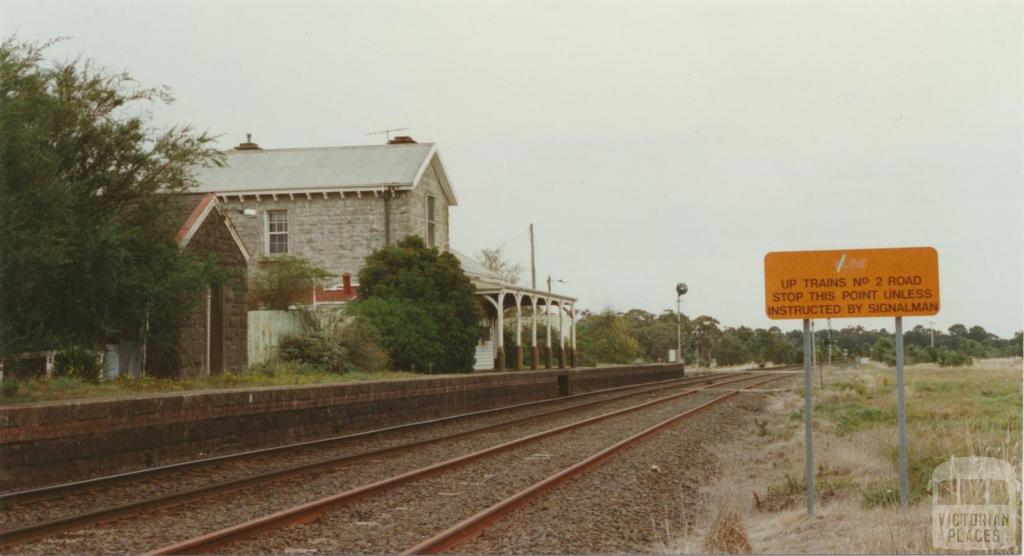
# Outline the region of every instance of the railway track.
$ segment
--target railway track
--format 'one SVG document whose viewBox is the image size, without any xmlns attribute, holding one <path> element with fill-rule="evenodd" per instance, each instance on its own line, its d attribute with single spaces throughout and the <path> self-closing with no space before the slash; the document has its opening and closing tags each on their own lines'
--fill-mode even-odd
<svg viewBox="0 0 1024 556">
<path fill-rule="evenodd" d="M 480 511 L 466 519 L 403 551 L 402 555 L 435 554 L 448 551 L 473 539 L 485 529 L 496 522 L 507 517 L 533 500 L 555 490 L 564 484 L 601 465 L 610 458 L 662 430 L 728 399 L 743 391 L 787 377 L 774 376 L 758 381 L 753 384 L 719 396 L 707 402 L 657 423 L 586 458 Z"/>
<path fill-rule="evenodd" d="M 494 504 L 473 518 L 473 524 L 460 523 L 458 536 L 470 530 L 469 538 L 484 526 L 534 497 L 598 464 L 619 451 L 662 429 L 748 389 L 788 376 L 747 375 L 717 379 L 707 384 L 521 437 L 478 451 L 426 466 L 228 527 L 184 542 L 169 544 L 150 553 L 163 554 L 208 552 L 224 547 L 234 552 L 258 553 L 279 552 L 290 549 L 291 539 L 274 540 L 288 525 L 318 522 L 302 528 L 288 528 L 297 536 L 336 535 L 343 539 L 323 549 L 328 552 L 397 552 L 409 547 L 394 545 L 402 539 L 418 532 L 394 515 L 390 516 L 390 532 L 363 532 L 360 527 L 379 525 L 372 521 L 361 520 L 362 516 L 380 515 L 380 511 L 396 511 L 418 505 L 416 514 L 427 521 L 443 519 L 444 509 L 452 505 L 437 498 L 459 493 L 446 492 L 472 483 L 475 477 L 494 477 L 502 469 L 536 467 L 532 475 L 554 466 L 558 470 L 552 478 L 542 479 L 525 491 L 516 488 L 510 500 Z M 596 454 L 577 465 L 572 465 L 572 450 L 547 462 L 523 462 L 523 447 L 530 446 L 529 450 L 555 450 L 580 439 L 586 439 L 576 450 L 600 447 Z M 410 550 L 427 552 L 452 546 L 446 540 L 426 548 L 418 544 Z M 384 544 L 361 544 L 364 534 L 378 537 Z M 475 488 L 478 498 L 494 498 L 487 488 Z M 679 405 L 686 399 L 701 393 L 706 397 L 686 406 Z M 610 449 L 608 439 L 621 438 Z M 351 515 L 336 517 L 342 508 Z M 510 485 L 502 484 L 496 491 L 508 490 Z M 398 534 L 394 526 L 411 531 Z M 644 425 L 640 433 L 636 433 L 637 423 Z M 740 388 L 736 383 L 750 383 Z M 579 430 L 581 434 L 564 435 Z M 307 527 L 319 530 L 306 532 Z"/>
<path fill-rule="evenodd" d="M 212 475 L 217 478 L 234 471 L 230 466 L 263 458 L 264 464 L 270 466 L 276 463 L 268 458 L 282 456 L 289 461 L 294 461 L 298 455 L 311 451 L 313 456 L 323 455 L 327 451 L 342 444 L 348 450 L 355 444 L 367 440 L 379 443 L 382 436 L 397 437 L 399 442 L 405 434 L 421 434 L 422 429 L 441 427 L 469 420 L 479 421 L 551 406 L 565 405 L 586 398 L 613 399 L 623 393 L 647 391 L 671 384 L 683 384 L 702 381 L 701 375 L 600 390 L 472 412 L 355 433 L 188 461 L 78 481 L 0 494 L 0 508 L 12 508 L 35 501 L 59 498 L 62 505 L 67 505 L 72 494 L 83 492 L 89 493 L 90 497 L 99 489 L 109 489 L 121 484 L 127 484 L 136 492 L 149 481 L 188 483 L 191 477 Z"/>
<path fill-rule="evenodd" d="M 41 497 L 52 498 L 67 493 L 75 493 L 136 480 L 151 480 L 163 473 L 183 470 L 201 470 L 203 465 L 216 464 L 273 454 L 285 454 L 289 448 L 296 449 L 319 447 L 398 432 L 406 432 L 437 424 L 448 424 L 464 420 L 556 405 L 563 406 L 423 440 L 418 440 L 285 467 L 139 500 L 100 509 L 22 525 L 0 532 L 0 545 L 8 547 L 91 525 L 191 502 L 294 477 L 320 472 L 362 460 L 371 460 L 424 447 L 430 444 L 471 436 L 545 418 L 578 411 L 653 392 L 703 383 L 719 383 L 738 375 L 732 374 L 725 377 L 700 376 L 606 390 L 551 400 L 522 404 L 362 433 L 202 460 L 81 482 L 5 495 L 0 502 L 35 500 Z M 599 399 L 578 403 L 568 403 L 593 396 Z M 96 495 L 86 496 L 95 502 Z"/>
</svg>

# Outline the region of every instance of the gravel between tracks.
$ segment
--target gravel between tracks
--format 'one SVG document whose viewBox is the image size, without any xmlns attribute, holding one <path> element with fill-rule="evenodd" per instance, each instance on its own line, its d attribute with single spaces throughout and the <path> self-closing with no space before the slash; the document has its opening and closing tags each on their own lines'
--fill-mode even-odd
<svg viewBox="0 0 1024 556">
<path fill-rule="evenodd" d="M 337 508 L 311 524 L 289 527 L 232 544 L 224 549 L 227 553 L 261 554 L 266 553 L 302 553 L 307 552 L 372 554 L 398 552 L 541 479 L 649 426 L 719 396 L 722 392 L 698 392 L 696 394 L 524 446 L 433 477 L 400 486 L 375 496 Z"/>
<path fill-rule="evenodd" d="M 154 512 L 101 526 L 75 531 L 14 547 L 13 553 L 91 552 L 97 553 L 138 552 L 179 541 L 206 531 L 211 531 L 416 468 L 528 434 L 547 429 L 586 417 L 637 404 L 665 394 L 660 392 L 642 394 L 555 416 L 420 448 L 413 453 L 405 452 L 377 459 L 359 461 L 327 472 L 285 480 Z"/>
<path fill-rule="evenodd" d="M 418 427 L 411 430 L 388 432 L 316 447 L 303 448 L 202 466 L 187 470 L 167 472 L 148 477 L 66 494 L 55 498 L 9 503 L 0 508 L 0 529 L 11 529 L 41 522 L 181 491 L 224 482 L 258 473 L 399 445 L 426 438 L 435 438 L 478 427 L 545 412 L 557 408 L 614 397 L 625 392 L 612 392 L 566 400 L 562 402 L 500 412 L 475 418 Z"/>
<path fill-rule="evenodd" d="M 699 513 L 715 511 L 705 505 L 699 489 L 714 477 L 715 457 L 707 447 L 741 429 L 756 427 L 755 418 L 763 412 L 768 393 L 745 393 L 719 404 L 692 420 L 686 420 L 634 446 L 592 471 L 535 500 L 487 529 L 477 538 L 454 549 L 459 554 L 641 553 L 648 553 L 692 527 Z M 792 378 L 766 384 L 764 388 L 781 388 L 792 384 Z"/>
</svg>

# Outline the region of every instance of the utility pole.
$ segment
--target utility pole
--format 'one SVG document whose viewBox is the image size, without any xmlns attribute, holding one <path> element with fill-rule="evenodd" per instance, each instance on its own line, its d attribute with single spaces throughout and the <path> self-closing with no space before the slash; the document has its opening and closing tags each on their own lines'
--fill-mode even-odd
<svg viewBox="0 0 1024 556">
<path fill-rule="evenodd" d="M 552 279 L 552 277 L 549 273 L 547 280 L 548 292 L 552 294 L 552 284 L 553 282 L 562 283 L 568 283 L 564 280 L 560 279 Z"/>
<path fill-rule="evenodd" d="M 536 290 L 536 277 L 535 258 L 534 235 L 534 228 L 532 222 L 529 226 L 530 245 L 531 255 L 531 288 Z M 550 277 L 549 279 L 549 291 L 550 289 Z"/>
<path fill-rule="evenodd" d="M 831 319 L 827 319 L 828 332 L 827 336 L 828 356 L 828 365 L 831 369 L 832 363 L 832 347 L 831 324 Z"/>
<path fill-rule="evenodd" d="M 935 348 L 934 325 L 934 321 L 930 321 L 929 323 L 930 327 L 929 326 L 930 338 L 930 346 L 933 350 Z"/>
<path fill-rule="evenodd" d="M 677 296 L 677 345 L 676 356 L 677 362 L 682 359 L 681 328 L 681 296 Z"/>
<path fill-rule="evenodd" d="M 700 346 L 699 344 L 700 336 L 696 327 L 697 326 L 693 326 L 693 338 L 695 358 L 695 367 L 700 364 L 699 356 L 700 358 Z M 693 320 L 690 321 L 693 323 Z"/>
</svg>

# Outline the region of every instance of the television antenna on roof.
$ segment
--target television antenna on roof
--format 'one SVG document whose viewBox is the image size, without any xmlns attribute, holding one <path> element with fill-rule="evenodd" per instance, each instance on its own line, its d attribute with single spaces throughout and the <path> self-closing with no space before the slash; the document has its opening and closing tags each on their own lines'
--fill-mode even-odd
<svg viewBox="0 0 1024 556">
<path fill-rule="evenodd" d="M 406 131 L 410 128 L 392 128 L 384 130 L 366 133 L 367 136 L 371 135 L 375 135 L 386 134 L 386 140 L 390 142 L 390 133 L 395 132 L 402 131 Z"/>
</svg>

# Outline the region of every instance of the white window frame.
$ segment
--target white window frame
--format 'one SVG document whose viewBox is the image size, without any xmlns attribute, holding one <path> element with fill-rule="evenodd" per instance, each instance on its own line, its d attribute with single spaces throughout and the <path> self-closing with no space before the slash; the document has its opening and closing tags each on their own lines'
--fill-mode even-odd
<svg viewBox="0 0 1024 556">
<path fill-rule="evenodd" d="M 286 255 L 290 253 L 290 244 L 289 240 L 290 230 L 290 221 L 287 209 L 269 209 L 264 211 L 264 254 L 268 256 L 282 255 Z M 270 229 L 270 217 L 271 213 L 284 213 L 285 219 L 286 231 L 282 232 L 274 232 L 274 235 L 285 235 L 285 251 L 282 253 L 272 253 L 270 240 L 272 235 Z"/>
<path fill-rule="evenodd" d="M 426 195 L 425 210 L 425 240 L 427 244 L 427 247 L 436 247 L 436 232 L 437 228 L 436 221 L 436 208 L 437 204 L 435 195 L 428 194 Z M 431 209 L 432 202 L 433 200 L 434 214 L 432 214 Z M 431 233 L 431 226 L 433 226 L 434 233 L 432 237 Z"/>
</svg>

